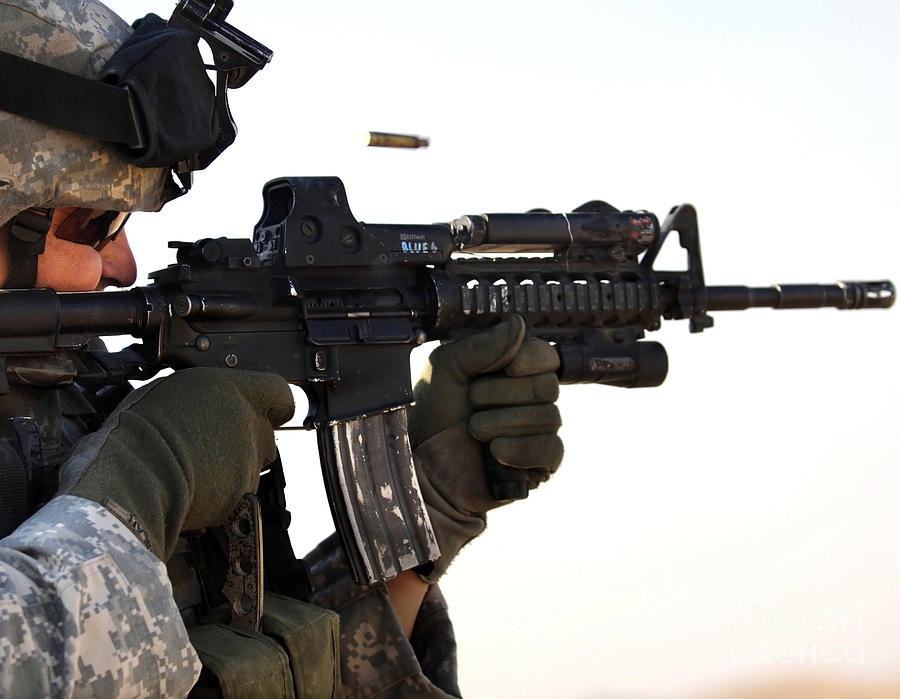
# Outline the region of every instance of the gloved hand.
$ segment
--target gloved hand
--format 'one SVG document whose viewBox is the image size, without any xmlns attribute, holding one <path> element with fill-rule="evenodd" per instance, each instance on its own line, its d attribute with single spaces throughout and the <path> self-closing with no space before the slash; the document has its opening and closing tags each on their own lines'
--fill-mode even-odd
<svg viewBox="0 0 900 699">
<path fill-rule="evenodd" d="M 484 530 L 487 511 L 509 501 L 496 501 L 491 495 L 484 464 L 484 443 L 502 465 L 527 470 L 530 487 L 534 487 L 555 472 L 563 458 L 563 444 L 557 433 L 562 421 L 555 403 L 559 392 L 557 375 L 559 360 L 555 349 L 543 340 L 525 337 L 525 321 L 517 314 L 494 328 L 436 348 L 413 392 L 416 402 L 409 412 L 409 431 L 418 477 L 442 555 L 424 579 L 435 582 L 465 544 Z"/>
<path fill-rule="evenodd" d="M 223 523 L 244 493 L 256 491 L 260 472 L 277 457 L 273 429 L 291 418 L 295 406 L 287 382 L 275 375 L 255 372 L 205 368 L 182 370 L 135 390 L 126 397 L 98 431 L 81 440 L 61 470 L 59 494 L 73 494 L 103 504 L 136 533 L 161 560 L 166 561 L 173 553 L 179 532 Z"/>
</svg>

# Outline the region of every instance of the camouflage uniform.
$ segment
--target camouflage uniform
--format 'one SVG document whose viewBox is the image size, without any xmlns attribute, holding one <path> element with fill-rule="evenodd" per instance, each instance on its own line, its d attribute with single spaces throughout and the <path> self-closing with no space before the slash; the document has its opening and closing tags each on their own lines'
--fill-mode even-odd
<svg viewBox="0 0 900 699">
<path fill-rule="evenodd" d="M 73 387 L 45 388 L 10 383 L 9 392 L 0 398 L 0 427 L 16 426 L 0 435 L 0 456 L 3 462 L 3 528 L 0 549 L 0 695 L 14 697 L 83 695 L 179 696 L 188 693 L 201 668 L 175 604 L 165 567 L 123 523 L 98 504 L 75 496 L 56 496 L 39 509 L 56 488 L 56 472 L 77 440 L 105 417 L 96 396 L 85 394 Z M 18 507 L 11 489 L 10 476 L 17 472 L 33 476 Z M 37 373 L 52 374 L 54 366 L 51 362 L 43 371 Z"/>
<path fill-rule="evenodd" d="M 201 672 L 199 660 L 188 642 L 186 630 L 174 604 L 164 565 L 135 538 L 120 521 L 98 504 L 73 496 L 60 496 L 50 501 L 0 544 L 0 693 L 8 697 L 89 695 L 104 696 L 184 696 Z"/>
<path fill-rule="evenodd" d="M 116 158 L 109 147 L 94 139 L 0 111 L 0 227 L 28 207 L 37 205 L 74 206 L 125 211 L 155 211 L 177 194 L 167 168 L 141 168 Z M 97 78 L 102 67 L 132 30 L 127 23 L 98 2 L 59 2 L 55 0 L 0 0 L 0 45 L 8 52 L 88 78 Z M 23 11 L 27 12 L 28 22 L 23 21 Z"/>
<path fill-rule="evenodd" d="M 94 407 L 75 391 L 16 386 L 0 400 L 3 431 L 0 456 L 4 464 L 3 505 L 0 550 L 0 693 L 4 696 L 184 696 L 200 673 L 200 664 L 174 602 L 165 566 L 117 519 L 98 504 L 72 496 L 57 497 L 34 512 L 54 492 L 56 471 L 76 439 L 95 423 Z M 156 210 L 175 194 L 167 168 L 139 168 L 118 160 L 107 146 L 89 138 L 0 111 L 0 227 L 29 206 L 81 206 L 122 210 Z M 39 0 L 0 0 L 0 45 L 5 51 L 93 79 L 131 31 L 127 23 L 99 2 Z"/>
<path fill-rule="evenodd" d="M 411 637 L 407 639 L 391 606 L 386 587 L 382 584 L 359 586 L 353 583 L 336 536 L 332 535 L 304 558 L 311 575 L 312 593 L 310 601 L 339 613 L 341 628 L 341 675 L 347 699 L 359 699 L 376 696 L 393 697 L 444 697 L 461 695 L 457 685 L 456 643 L 445 600 L 436 584 L 430 586 L 418 614 Z"/>
<path fill-rule="evenodd" d="M 195 683 L 200 666 L 172 596 L 172 590 L 164 567 L 121 522 L 95 503 L 71 496 L 56 497 L 0 543 L 0 593 L 2 600 L 0 635 L 0 695 L 23 696 L 22 687 L 29 688 L 35 696 L 62 696 L 84 692 L 99 695 L 180 696 Z M 330 537 L 305 558 L 314 585 L 309 601 L 340 613 L 340 650 L 343 691 L 347 697 L 396 696 L 458 696 L 454 637 L 446 605 L 436 584 L 429 589 L 409 641 L 403 634 L 384 585 L 354 586 L 336 536 Z M 53 449 L 34 449 L 63 460 L 77 430 L 101 418 L 82 407 L 79 421 L 69 415 L 52 422 L 43 414 L 40 421 L 44 447 L 54 442 Z M 46 389 L 46 397 L 75 391 Z M 11 402 L 12 395 L 0 400 L 0 408 Z M 48 473 L 55 470 L 55 464 L 46 463 Z M 73 395 L 62 402 L 71 407 Z"/>
</svg>

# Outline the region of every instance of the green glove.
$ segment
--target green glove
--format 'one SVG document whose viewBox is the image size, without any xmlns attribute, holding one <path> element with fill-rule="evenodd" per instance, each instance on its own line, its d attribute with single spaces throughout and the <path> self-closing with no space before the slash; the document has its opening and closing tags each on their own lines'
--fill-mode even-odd
<svg viewBox="0 0 900 699">
<path fill-rule="evenodd" d="M 489 330 L 439 347 L 432 353 L 414 392 L 416 402 L 409 413 L 409 431 L 419 480 L 442 555 L 425 579 L 433 583 L 445 570 L 461 548 L 484 529 L 487 511 L 506 503 L 492 498 L 484 464 L 484 443 L 500 464 L 526 471 L 529 485 L 534 488 L 556 471 L 563 458 L 563 444 L 557 433 L 562 421 L 555 403 L 560 389 L 555 371 L 560 363 L 555 349 L 545 341 L 525 336 L 525 321 L 517 315 Z"/>
<path fill-rule="evenodd" d="M 73 494 L 102 504 L 135 532 L 161 560 L 166 561 L 173 552 L 179 532 L 222 523 L 244 493 L 256 491 L 260 473 L 276 456 L 273 428 L 289 420 L 293 413 L 293 399 L 287 383 L 276 375 L 245 371 L 198 368 L 180 371 L 138 389 L 127 396 L 98 431 L 81 440 L 61 470 L 59 494 Z"/>
</svg>

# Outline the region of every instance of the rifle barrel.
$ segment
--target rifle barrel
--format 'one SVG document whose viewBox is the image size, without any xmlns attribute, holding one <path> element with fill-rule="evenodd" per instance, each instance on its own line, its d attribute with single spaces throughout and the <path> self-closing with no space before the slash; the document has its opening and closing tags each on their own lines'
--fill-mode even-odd
<svg viewBox="0 0 900 699">
<path fill-rule="evenodd" d="M 891 281 L 842 281 L 831 285 L 809 284 L 785 284 L 766 287 L 726 286 L 710 286 L 706 288 L 708 311 L 741 310 L 754 307 L 768 307 L 777 309 L 833 307 L 840 309 L 886 308 L 893 305 L 897 292 Z"/>
</svg>

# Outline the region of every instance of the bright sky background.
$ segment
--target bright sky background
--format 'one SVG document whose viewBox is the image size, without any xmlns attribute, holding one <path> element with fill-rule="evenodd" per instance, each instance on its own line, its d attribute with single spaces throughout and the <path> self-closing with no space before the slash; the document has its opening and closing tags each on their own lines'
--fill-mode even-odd
<svg viewBox="0 0 900 699">
<path fill-rule="evenodd" d="M 839 279 L 900 279 L 900 96 L 900 6 L 895 2 L 603 2 L 322 3 L 238 0 L 229 20 L 276 51 L 273 63 L 230 99 L 240 130 L 238 142 L 196 180 L 195 191 L 160 214 L 139 216 L 129 227 L 144 274 L 175 260 L 162 242 L 214 236 L 248 237 L 261 212 L 261 184 L 284 175 L 339 175 L 357 219 L 373 222 L 433 222 L 485 211 L 568 210 L 592 198 L 663 215 L 674 204 L 691 201 L 697 208 L 708 284 L 831 283 Z M 807 675 L 878 679 L 900 675 L 900 558 L 898 554 L 898 311 L 831 311 L 718 313 L 714 329 L 691 336 L 684 322 L 670 322 L 654 336 L 669 349 L 670 376 L 661 388 L 630 391 L 592 386 L 565 387 L 561 399 L 567 455 L 560 473 L 525 502 L 491 514 L 487 533 L 463 552 L 443 583 L 458 632 L 461 689 L 472 697 L 682 697 L 756 678 Z M 282 436 L 298 549 L 305 550 L 331 530 L 311 434 Z M 416 133 L 433 139 L 430 149 L 413 152 L 364 148 L 363 133 L 369 129 Z M 109 1 L 128 20 L 151 10 L 168 17 L 173 3 Z"/>
</svg>

